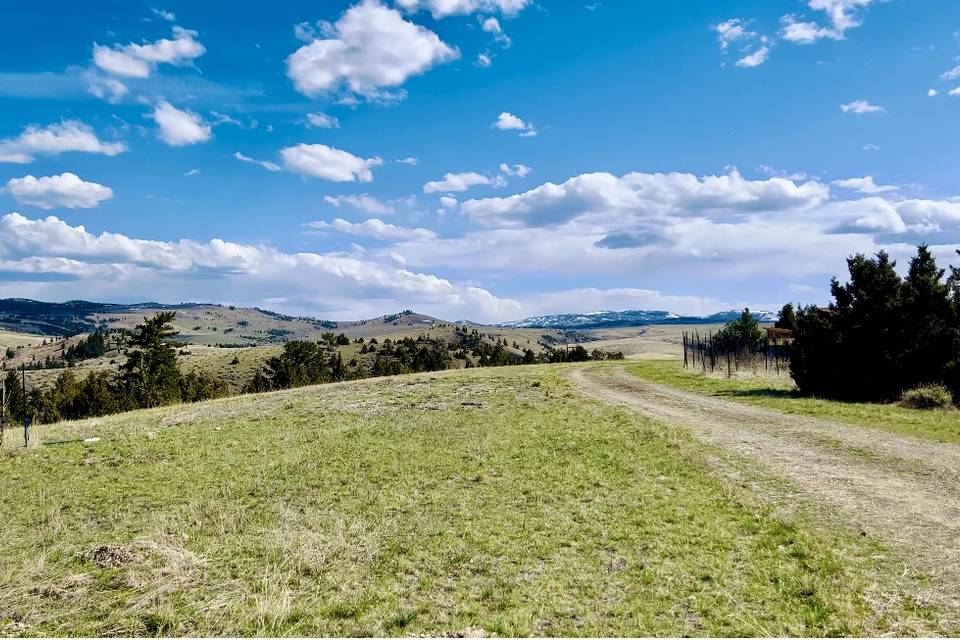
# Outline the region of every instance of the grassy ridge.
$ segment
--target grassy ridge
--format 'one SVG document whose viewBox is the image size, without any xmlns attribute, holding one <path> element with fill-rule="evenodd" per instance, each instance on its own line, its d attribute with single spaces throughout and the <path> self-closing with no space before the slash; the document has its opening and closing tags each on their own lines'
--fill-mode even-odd
<svg viewBox="0 0 960 640">
<path fill-rule="evenodd" d="M 182 406 L 37 428 L 46 442 L 98 435 L 99 443 L 67 442 L 0 457 L 0 521 L 4 522 L 0 560 L 0 634 L 335 635 L 453 633 L 476 628 L 503 635 L 838 635 L 882 632 L 890 619 L 930 614 L 885 601 L 885 617 L 872 617 L 867 598 L 879 572 L 896 581 L 897 564 L 877 559 L 890 554 L 869 538 L 816 528 L 805 520 L 778 517 L 749 491 L 719 477 L 705 450 L 682 434 L 620 409 L 585 401 L 556 377 L 557 367 L 511 367 L 369 380 Z"/>
<path fill-rule="evenodd" d="M 684 370 L 677 360 L 649 360 L 632 362 L 626 367 L 629 372 L 646 379 L 696 392 L 774 409 L 787 413 L 829 419 L 947 443 L 960 444 L 960 412 L 953 410 L 916 410 L 889 404 L 845 402 L 804 397 L 795 394 L 792 380 L 787 375 L 777 378 L 760 376 L 727 379 L 723 377 L 706 375 L 695 370 Z"/>
</svg>

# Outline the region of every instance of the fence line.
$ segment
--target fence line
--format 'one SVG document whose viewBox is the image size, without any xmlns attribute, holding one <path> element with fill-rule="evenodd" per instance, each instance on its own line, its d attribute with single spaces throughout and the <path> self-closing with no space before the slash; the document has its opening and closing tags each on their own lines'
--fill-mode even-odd
<svg viewBox="0 0 960 640">
<path fill-rule="evenodd" d="M 683 357 L 684 369 L 695 369 L 699 367 L 703 372 L 715 372 L 717 368 L 725 370 L 728 377 L 744 368 L 756 373 L 762 368 L 766 371 L 775 371 L 778 375 L 789 370 L 789 345 L 792 340 L 792 334 L 787 330 L 768 329 L 764 346 L 761 350 L 718 344 L 712 331 L 703 336 L 696 329 L 692 332 L 682 331 Z"/>
</svg>

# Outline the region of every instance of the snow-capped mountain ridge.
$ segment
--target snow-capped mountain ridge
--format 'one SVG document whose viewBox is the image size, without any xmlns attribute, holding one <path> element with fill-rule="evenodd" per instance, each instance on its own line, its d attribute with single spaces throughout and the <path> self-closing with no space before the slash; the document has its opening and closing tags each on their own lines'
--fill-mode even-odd
<svg viewBox="0 0 960 640">
<path fill-rule="evenodd" d="M 501 323 L 501 326 L 515 328 L 585 329 L 639 326 L 654 324 L 686 324 L 727 322 L 739 316 L 742 312 L 738 310 L 725 311 L 705 316 L 683 316 L 669 311 L 653 310 L 630 310 L 616 311 L 608 310 L 574 314 L 560 314 L 533 316 L 520 320 Z M 752 315 L 761 323 L 775 322 L 777 316 L 776 312 L 765 311 L 752 311 Z"/>
</svg>

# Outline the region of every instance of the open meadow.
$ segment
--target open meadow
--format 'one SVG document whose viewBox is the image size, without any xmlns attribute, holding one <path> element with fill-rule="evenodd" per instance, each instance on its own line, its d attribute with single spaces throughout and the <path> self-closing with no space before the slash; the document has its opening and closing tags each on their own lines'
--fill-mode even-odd
<svg viewBox="0 0 960 640">
<path fill-rule="evenodd" d="M 6 525 L 0 548 L 0 633 L 11 635 L 248 635 L 380 635 L 490 633 L 509 635 L 839 635 L 943 631 L 943 618 L 922 571 L 904 571 L 904 557 L 876 537 L 819 516 L 823 509 L 792 493 L 788 485 L 716 447 L 700 444 L 685 431 L 582 396 L 565 381 L 565 365 L 451 371 L 318 386 L 36 427 L 44 445 L 24 452 L 9 438 L 1 459 L 0 517 Z"/>
</svg>

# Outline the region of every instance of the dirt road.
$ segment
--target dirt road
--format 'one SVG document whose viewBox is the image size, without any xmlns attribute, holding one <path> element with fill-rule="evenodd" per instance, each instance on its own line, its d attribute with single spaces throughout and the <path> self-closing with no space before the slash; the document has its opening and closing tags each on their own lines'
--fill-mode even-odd
<svg viewBox="0 0 960 640">
<path fill-rule="evenodd" d="M 582 393 L 608 402 L 625 405 L 662 422 L 687 429 L 700 440 L 733 453 L 791 482 L 817 504 L 829 505 L 848 522 L 904 551 L 951 593 L 939 592 L 937 599 L 952 609 L 960 608 L 955 587 L 960 585 L 960 447 L 891 434 L 880 430 L 791 415 L 719 399 L 648 382 L 627 373 L 622 367 L 581 367 L 570 372 L 569 379 Z"/>
</svg>

